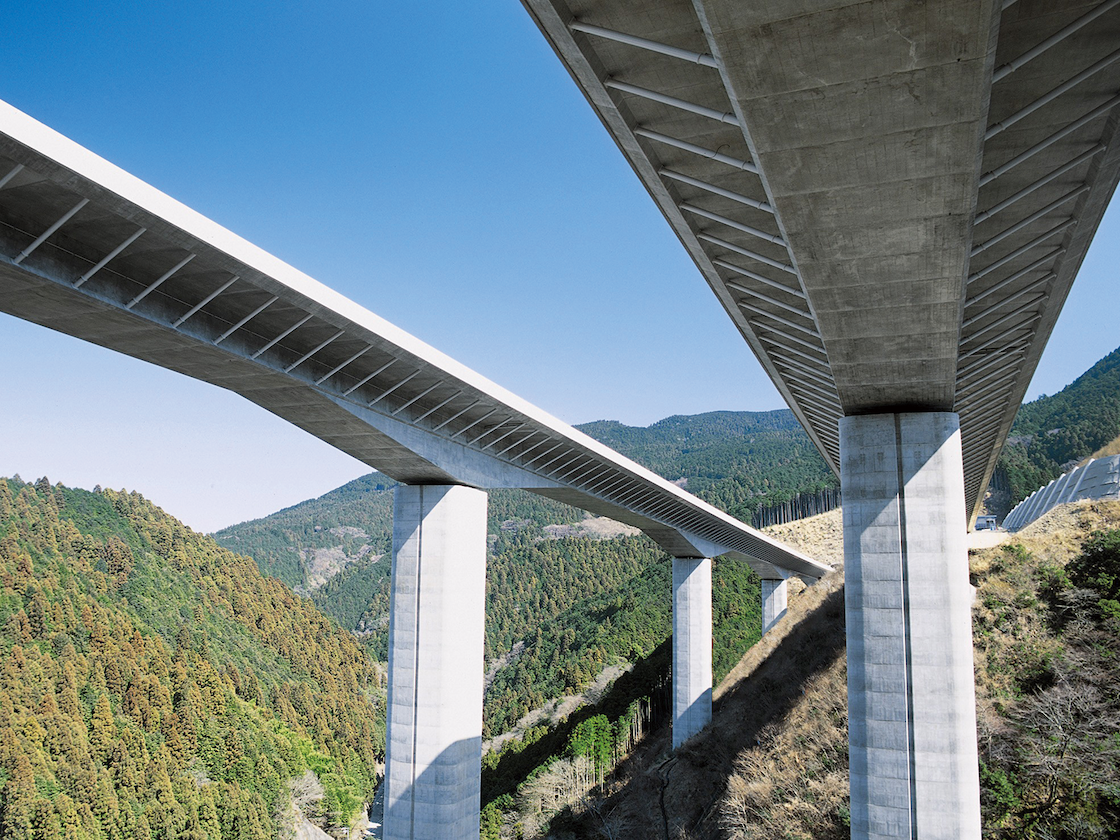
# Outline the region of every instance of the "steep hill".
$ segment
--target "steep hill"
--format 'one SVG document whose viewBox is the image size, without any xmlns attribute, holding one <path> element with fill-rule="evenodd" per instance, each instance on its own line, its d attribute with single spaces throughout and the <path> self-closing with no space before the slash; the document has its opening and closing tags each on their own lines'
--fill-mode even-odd
<svg viewBox="0 0 1120 840">
<path fill-rule="evenodd" d="M 22 840 L 149 838 L 273 838 L 295 791 L 326 820 L 347 823 L 371 792 L 376 762 L 383 753 L 383 674 L 350 636 L 277 580 L 262 576 L 256 565 L 183 526 L 135 493 L 73 490 L 41 479 L 32 485 L 15 478 L 0 481 L 0 837 Z"/>
<path fill-rule="evenodd" d="M 766 412 L 714 412 L 702 415 L 669 417 L 648 427 L 630 427 L 614 421 L 598 421 L 577 427 L 671 481 L 678 481 L 691 492 L 748 522 L 757 507 L 786 501 L 798 494 L 836 486 L 836 481 L 789 410 Z M 367 591 L 372 574 L 367 567 L 391 549 L 391 479 L 374 472 L 323 495 L 257 520 L 229 527 L 214 535 L 219 544 L 254 557 L 264 574 L 277 577 L 295 589 L 311 593 L 356 562 L 364 569 L 360 586 Z M 518 529 L 519 523 L 539 525 L 578 523 L 584 515 L 570 507 L 519 491 L 493 491 L 489 498 L 489 533 Z M 337 599 L 341 584 L 335 584 L 333 601 Z M 354 626 L 347 611 L 344 626 Z"/>
<path fill-rule="evenodd" d="M 1109 354 L 1057 394 L 1041 397 L 1021 407 L 1012 428 L 997 467 L 1006 478 L 1012 506 L 1074 465 L 1120 436 L 1120 348 Z"/>
<path fill-rule="evenodd" d="M 698 415 L 669 417 L 645 428 L 631 427 L 612 421 L 597 421 L 577 428 L 670 480 L 683 480 L 683 485 L 691 492 L 748 523 L 756 507 L 783 502 L 800 493 L 807 493 L 838 485 L 835 478 L 791 412 L 786 409 L 768 412 L 714 412 Z"/>
<path fill-rule="evenodd" d="M 1111 599 L 1120 589 L 1120 502 L 1085 502 L 1052 511 L 1003 546 L 970 553 L 971 574 L 978 591 L 973 616 L 984 837 L 992 838 L 1115 838 L 1120 820 L 1120 604 Z M 687 838 L 697 840 L 788 837 L 839 840 L 848 837 L 846 698 L 842 574 L 838 571 L 792 600 L 789 614 L 764 641 L 754 647 L 717 689 L 713 725 L 673 754 L 667 726 L 651 733 L 597 788 L 595 778 L 552 803 L 538 835 L 560 838 Z M 808 545 L 840 540 L 838 512 L 786 526 L 788 537 L 801 530 Z M 536 802 L 536 780 L 554 781 L 567 768 L 560 761 L 540 770 L 509 802 L 511 825 L 520 806 Z"/>
<path fill-rule="evenodd" d="M 669 560 L 646 537 L 587 518 L 581 511 L 520 491 L 490 492 L 486 657 L 494 665 L 486 699 L 486 734 L 502 733 L 525 714 L 564 693 L 582 690 L 606 668 L 627 666 L 649 655 L 669 635 Z M 225 529 L 214 536 L 223 546 L 254 557 L 262 570 L 308 594 L 319 608 L 362 638 L 375 658 L 387 657 L 392 482 L 375 472 L 327 494 L 265 518 Z M 829 485 L 831 476 L 789 411 L 758 413 L 724 412 L 667 419 L 644 429 L 605 421 L 586 425 L 583 430 L 719 505 L 736 509 L 748 519 L 756 506 Z M 716 565 L 715 578 L 716 672 L 722 675 L 758 635 L 758 581 L 745 565 L 728 562 Z"/>
</svg>

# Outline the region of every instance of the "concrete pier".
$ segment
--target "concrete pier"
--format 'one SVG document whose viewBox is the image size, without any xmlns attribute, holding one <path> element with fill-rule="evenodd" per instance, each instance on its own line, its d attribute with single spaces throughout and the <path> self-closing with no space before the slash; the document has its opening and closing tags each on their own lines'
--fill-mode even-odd
<svg viewBox="0 0 1120 840">
<path fill-rule="evenodd" d="M 762 620 L 761 624 L 763 636 L 787 613 L 787 585 L 785 579 L 761 579 Z"/>
<path fill-rule="evenodd" d="M 712 560 L 708 558 L 673 558 L 673 658 L 672 669 L 673 691 L 673 716 L 672 743 L 674 749 L 706 726 L 712 718 Z"/>
<path fill-rule="evenodd" d="M 448 840 L 477 840 L 479 829 L 487 493 L 463 486 L 401 485 L 395 490 L 389 654 L 389 669 L 384 840 L 410 840 L 439 837 Z"/>
<path fill-rule="evenodd" d="M 956 414 L 929 412 L 845 417 L 840 423 L 845 557 L 852 838 L 979 839 L 980 821 L 971 622 L 960 433 Z"/>
</svg>

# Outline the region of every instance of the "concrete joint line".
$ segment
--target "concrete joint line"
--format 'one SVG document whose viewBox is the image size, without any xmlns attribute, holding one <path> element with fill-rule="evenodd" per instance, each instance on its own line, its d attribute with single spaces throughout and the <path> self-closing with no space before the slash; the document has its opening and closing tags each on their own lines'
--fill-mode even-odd
<svg viewBox="0 0 1120 840">
<path fill-rule="evenodd" d="M 910 831 L 912 840 L 917 840 L 917 797 L 915 773 L 915 726 L 913 704 L 913 680 L 910 607 L 908 565 L 905 484 L 905 475 L 903 461 L 903 445 L 900 414 L 895 413 L 894 419 L 898 499 L 901 581 L 903 612 L 904 653 L 906 688 L 905 698 L 908 751 Z"/>
<path fill-rule="evenodd" d="M 419 662 L 421 646 L 420 626 L 423 549 L 423 536 L 425 512 L 424 485 L 419 486 L 419 513 L 416 536 L 416 580 L 414 588 L 414 621 L 412 679 L 413 684 L 412 713 L 411 725 L 412 729 L 412 740 L 409 837 L 414 840 L 416 820 L 416 799 L 418 734 L 417 715 L 419 695 Z"/>
</svg>

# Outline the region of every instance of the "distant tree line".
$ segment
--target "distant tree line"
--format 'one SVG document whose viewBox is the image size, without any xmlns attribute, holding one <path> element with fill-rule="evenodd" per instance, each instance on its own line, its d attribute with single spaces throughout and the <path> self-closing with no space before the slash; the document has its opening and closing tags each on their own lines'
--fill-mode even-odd
<svg viewBox="0 0 1120 840">
<path fill-rule="evenodd" d="M 824 488 L 808 493 L 799 493 L 787 501 L 768 506 L 758 505 L 752 517 L 752 527 L 761 528 L 773 525 L 782 524 L 825 513 L 839 507 L 841 503 L 841 492 L 839 488 Z"/>
</svg>

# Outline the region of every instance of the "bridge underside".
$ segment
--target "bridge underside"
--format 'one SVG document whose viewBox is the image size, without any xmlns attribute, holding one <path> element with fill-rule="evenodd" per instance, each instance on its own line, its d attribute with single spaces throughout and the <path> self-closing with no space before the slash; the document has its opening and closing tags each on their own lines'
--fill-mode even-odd
<svg viewBox="0 0 1120 840">
<path fill-rule="evenodd" d="M 0 101 L 0 310 L 231 390 L 403 483 L 524 488 L 640 527 L 670 555 L 688 557 L 738 554 L 766 578 L 795 573 L 816 579 L 828 568 L 757 532 L 541 411 L 341 296 Z"/>
<path fill-rule="evenodd" d="M 512 487 L 527 489 L 639 527 L 674 558 L 675 579 L 674 622 L 686 644 L 674 646 L 675 738 L 680 741 L 702 728 L 711 716 L 711 558 L 729 555 L 744 560 L 775 589 L 792 574 L 814 581 L 829 567 L 773 540 L 576 431 L 15 110 L 0 101 L 0 310 L 233 391 L 402 482 L 395 496 L 386 770 L 386 837 L 438 836 L 456 840 L 478 837 L 487 488 Z"/>
<path fill-rule="evenodd" d="M 1049 0 L 782 0 L 763 4 L 724 0 L 523 0 L 763 366 L 842 481 L 844 509 L 852 837 L 857 838 L 978 838 L 980 834 L 967 560 L 964 536 L 1071 284 L 1120 177 L 1117 106 L 1120 102 L 1120 0 L 1054 3 Z"/>
<path fill-rule="evenodd" d="M 968 0 L 931 4 L 905 1 L 740 3 L 723 0 L 524 0 L 527 6 L 689 252 L 743 336 L 833 468 L 839 471 L 839 418 L 889 411 L 954 411 L 960 414 L 967 510 L 974 513 L 1064 299 L 1120 175 L 1115 109 L 1120 91 L 1120 9 L 1116 3 Z"/>
</svg>

